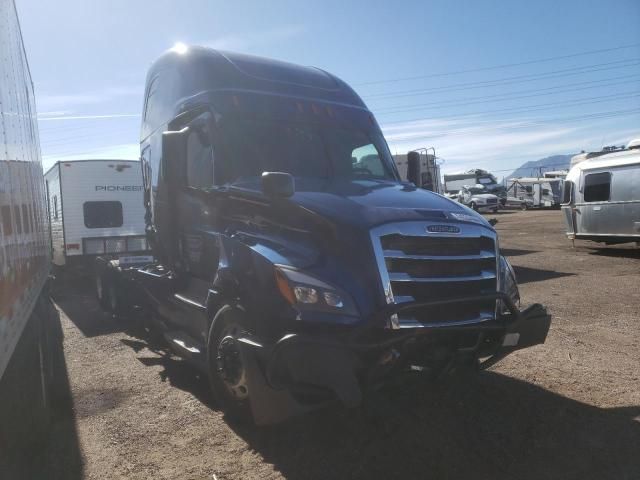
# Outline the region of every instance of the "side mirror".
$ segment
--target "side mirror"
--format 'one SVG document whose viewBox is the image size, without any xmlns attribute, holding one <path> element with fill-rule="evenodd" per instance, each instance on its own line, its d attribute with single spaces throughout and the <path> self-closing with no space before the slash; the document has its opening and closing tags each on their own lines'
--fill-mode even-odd
<svg viewBox="0 0 640 480">
<path fill-rule="evenodd" d="M 410 151 L 407 155 L 407 181 L 411 182 L 417 186 L 420 186 L 420 154 L 414 151 Z"/>
<path fill-rule="evenodd" d="M 488 222 L 491 226 L 495 226 L 498 222 L 498 219 L 494 218 L 490 219 L 489 218 Z"/>
<path fill-rule="evenodd" d="M 188 126 L 179 131 L 167 131 L 162 133 L 162 161 L 161 159 L 162 178 L 168 183 L 175 185 L 183 185 L 185 178 L 185 166 L 187 154 L 187 141 L 190 131 Z"/>
<path fill-rule="evenodd" d="M 287 173 L 281 172 L 263 172 L 261 179 L 263 193 L 268 197 L 273 198 L 287 198 L 292 196 L 295 191 L 295 184 L 293 176 Z"/>
</svg>

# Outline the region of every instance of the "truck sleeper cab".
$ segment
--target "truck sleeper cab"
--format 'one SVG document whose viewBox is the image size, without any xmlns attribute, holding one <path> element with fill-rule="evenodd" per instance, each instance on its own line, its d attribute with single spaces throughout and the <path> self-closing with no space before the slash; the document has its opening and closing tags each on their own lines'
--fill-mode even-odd
<svg viewBox="0 0 640 480">
<path fill-rule="evenodd" d="M 411 367 L 434 374 L 458 365 L 489 365 L 516 349 L 544 342 L 551 318 L 539 304 L 520 312 L 518 291 L 512 268 L 499 252 L 496 232 L 481 216 L 464 206 L 400 180 L 389 149 L 372 114 L 351 88 L 336 77 L 318 69 L 197 47 L 167 52 L 151 66 L 148 76 L 141 139 L 148 241 L 157 261 L 142 266 L 112 258 L 100 259 L 98 271 L 117 308 L 137 302 L 179 353 L 207 370 L 214 392 L 230 414 L 251 416 L 257 424 L 269 424 L 336 400 L 348 406 L 358 405 L 366 391 L 383 383 L 388 376 Z"/>
</svg>

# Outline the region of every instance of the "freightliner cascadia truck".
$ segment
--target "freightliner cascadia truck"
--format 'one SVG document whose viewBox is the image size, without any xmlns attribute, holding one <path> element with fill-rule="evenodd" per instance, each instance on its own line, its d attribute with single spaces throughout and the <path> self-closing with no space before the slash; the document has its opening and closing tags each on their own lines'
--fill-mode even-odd
<svg viewBox="0 0 640 480">
<path fill-rule="evenodd" d="M 14 1 L 2 0 L 0 4 L 0 152 L 0 473 L 1 478 L 27 478 L 10 469 L 19 454 L 29 454 L 25 446 L 43 440 L 49 424 L 53 392 L 57 389 L 54 383 L 54 358 L 61 354 L 61 336 L 55 328 L 57 319 L 46 289 L 50 262 L 50 244 L 33 88 Z"/>
<path fill-rule="evenodd" d="M 481 215 L 458 203 L 402 180 L 375 118 L 357 94 L 343 81 L 323 70 L 192 46 L 168 51 L 148 71 L 141 134 L 141 164 L 143 172 L 146 231 L 154 259 L 106 256 L 98 259 L 96 285 L 99 302 L 121 316 L 134 311 L 158 330 L 177 352 L 207 372 L 213 391 L 228 414 L 266 424 L 337 401 L 351 408 L 397 373 L 408 370 L 435 377 L 452 370 L 486 368 L 515 350 L 545 342 L 551 318 L 540 304 L 520 310 L 518 289 L 512 268 L 500 252 L 496 231 Z"/>
</svg>

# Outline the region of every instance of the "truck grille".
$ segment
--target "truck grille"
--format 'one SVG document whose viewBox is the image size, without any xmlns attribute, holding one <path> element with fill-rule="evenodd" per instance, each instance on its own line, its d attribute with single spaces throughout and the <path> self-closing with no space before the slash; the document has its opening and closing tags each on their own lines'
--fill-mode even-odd
<svg viewBox="0 0 640 480">
<path fill-rule="evenodd" d="M 387 301 L 391 303 L 438 300 L 467 296 L 495 293 L 497 289 L 497 271 L 496 242 L 490 231 L 475 225 L 461 225 L 462 234 L 428 234 L 424 223 L 417 225 L 413 221 L 405 224 L 385 225 L 374 230 L 372 237 Z M 427 307 L 399 313 L 391 322 L 392 326 L 408 328 L 475 323 L 495 318 L 496 304 L 494 299 L 470 303 L 457 303 L 436 307 Z"/>
<path fill-rule="evenodd" d="M 487 204 L 496 204 L 498 203 L 498 199 L 496 198 L 488 198 L 487 200 L 486 198 Z"/>
</svg>

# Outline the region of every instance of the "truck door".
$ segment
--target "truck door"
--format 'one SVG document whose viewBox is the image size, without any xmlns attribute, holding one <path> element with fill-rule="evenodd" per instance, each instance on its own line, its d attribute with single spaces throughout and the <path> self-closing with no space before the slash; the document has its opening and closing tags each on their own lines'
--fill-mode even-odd
<svg viewBox="0 0 640 480">
<path fill-rule="evenodd" d="M 175 220 L 178 224 L 179 248 L 178 256 L 184 282 L 176 295 L 176 305 L 182 310 L 176 318 L 184 330 L 195 338 L 200 338 L 207 333 L 208 321 L 205 308 L 209 289 L 215 277 L 219 260 L 219 248 L 216 222 L 218 218 L 216 196 L 210 192 L 214 184 L 213 117 L 210 112 L 204 112 L 179 128 L 190 127 L 186 142 L 184 184 L 177 197 L 179 217 Z"/>
</svg>

